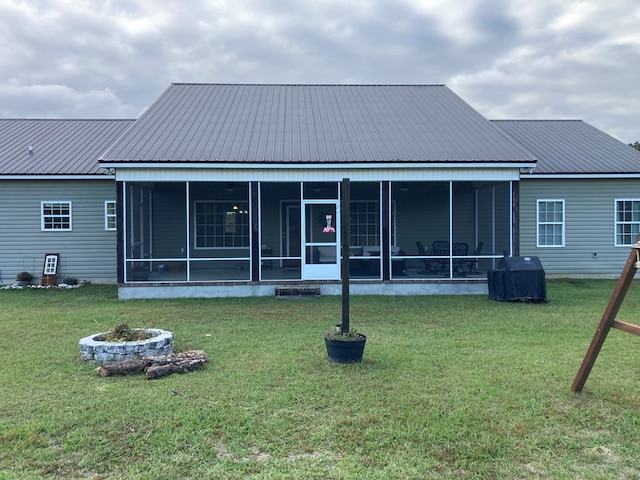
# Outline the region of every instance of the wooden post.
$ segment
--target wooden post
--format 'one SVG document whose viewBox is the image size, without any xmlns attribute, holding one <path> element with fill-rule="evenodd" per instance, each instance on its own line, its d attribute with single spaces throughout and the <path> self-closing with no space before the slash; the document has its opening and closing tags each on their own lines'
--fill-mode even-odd
<svg viewBox="0 0 640 480">
<path fill-rule="evenodd" d="M 341 251 L 342 301 L 342 319 L 341 323 L 343 332 L 350 332 L 349 304 L 349 280 L 350 269 L 349 265 L 350 243 L 350 179 L 344 178 L 341 183 Z"/>
<path fill-rule="evenodd" d="M 636 325 L 629 324 L 625 322 L 616 321 L 616 316 L 636 273 L 638 266 L 636 263 L 638 259 L 637 252 L 640 251 L 640 233 L 634 244 L 605 311 L 598 326 L 572 386 L 572 390 L 577 393 L 581 392 L 604 342 L 611 328 L 616 328 L 636 335 L 640 335 L 640 328 Z"/>
</svg>

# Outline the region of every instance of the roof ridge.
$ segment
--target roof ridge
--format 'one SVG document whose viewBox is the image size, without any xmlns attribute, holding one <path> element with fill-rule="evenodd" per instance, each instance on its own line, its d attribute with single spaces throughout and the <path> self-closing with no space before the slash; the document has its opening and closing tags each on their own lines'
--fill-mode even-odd
<svg viewBox="0 0 640 480">
<path fill-rule="evenodd" d="M 22 118 L 16 117 L 10 117 L 6 118 L 0 117 L 0 121 L 57 121 L 69 122 L 74 121 L 81 121 L 85 122 L 90 121 L 135 121 L 137 118 L 34 118 L 26 117 Z"/>
<path fill-rule="evenodd" d="M 494 122 L 583 122 L 583 119 L 489 119 L 489 121 Z"/>
<path fill-rule="evenodd" d="M 290 86 L 313 87 L 323 86 L 328 87 L 443 87 L 447 84 L 404 84 L 400 83 L 396 84 L 382 84 L 378 83 L 366 84 L 347 83 L 343 84 L 319 83 L 243 83 L 237 83 L 195 82 L 172 82 L 171 85 L 187 85 L 218 86 Z"/>
</svg>

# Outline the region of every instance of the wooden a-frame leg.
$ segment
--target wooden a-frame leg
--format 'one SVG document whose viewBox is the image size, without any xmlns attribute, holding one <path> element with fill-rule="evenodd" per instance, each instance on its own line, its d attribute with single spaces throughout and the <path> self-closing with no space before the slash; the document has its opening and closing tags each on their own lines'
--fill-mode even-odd
<svg viewBox="0 0 640 480">
<path fill-rule="evenodd" d="M 640 234 L 638 236 L 616 285 L 606 309 L 598 326 L 572 386 L 572 391 L 577 393 L 581 392 L 609 331 L 615 322 L 616 316 L 635 275 L 637 268 L 636 264 L 637 258 L 636 252 L 640 250 Z"/>
</svg>

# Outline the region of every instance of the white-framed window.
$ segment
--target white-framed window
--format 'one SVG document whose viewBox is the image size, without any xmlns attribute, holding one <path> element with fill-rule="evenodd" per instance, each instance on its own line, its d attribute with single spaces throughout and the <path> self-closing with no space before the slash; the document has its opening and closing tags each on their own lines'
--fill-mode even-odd
<svg viewBox="0 0 640 480">
<path fill-rule="evenodd" d="M 196 201 L 194 206 L 195 214 L 195 248 L 236 248 L 249 246 L 249 222 L 248 201 Z"/>
<path fill-rule="evenodd" d="M 537 247 L 564 247 L 565 243 L 565 205 L 564 200 L 558 199 L 546 199 L 537 201 Z"/>
<path fill-rule="evenodd" d="M 379 246 L 381 232 L 380 201 L 352 201 L 350 204 L 350 213 L 351 217 L 350 228 L 350 245 L 359 246 Z M 393 212 L 391 216 L 392 222 L 391 231 L 392 235 L 391 242 L 395 246 L 395 215 Z M 392 208 L 395 212 L 395 200 L 392 204 Z"/>
<path fill-rule="evenodd" d="M 615 199 L 615 246 L 628 246 L 634 243 L 640 229 L 640 199 Z"/>
<path fill-rule="evenodd" d="M 116 201 L 104 201 L 104 210 L 105 230 L 110 231 L 116 231 Z"/>
<path fill-rule="evenodd" d="M 58 231 L 72 231 L 72 205 L 70 201 L 41 201 L 41 231 L 48 231 L 53 230 Z"/>
<path fill-rule="evenodd" d="M 351 215 L 350 236 L 350 244 L 361 246 L 378 246 L 380 243 L 380 204 L 376 201 L 352 201 L 350 204 Z"/>
<path fill-rule="evenodd" d="M 57 254 L 46 254 L 44 263 L 43 272 L 44 275 L 57 275 L 57 270 L 59 255 Z"/>
</svg>

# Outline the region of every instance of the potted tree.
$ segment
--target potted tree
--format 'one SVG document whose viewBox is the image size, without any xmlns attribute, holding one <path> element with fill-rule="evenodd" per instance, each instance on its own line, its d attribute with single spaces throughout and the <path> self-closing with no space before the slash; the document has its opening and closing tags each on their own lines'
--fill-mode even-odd
<svg viewBox="0 0 640 480">
<path fill-rule="evenodd" d="M 324 333 L 325 344 L 329 361 L 336 363 L 353 363 L 360 362 L 362 359 L 366 342 L 366 336 L 362 334 L 357 333 L 355 329 L 349 327 L 345 328 L 345 323 L 336 324 L 335 330 Z"/>
<path fill-rule="evenodd" d="M 33 279 L 33 276 L 28 272 L 24 271 L 22 272 L 21 272 L 16 275 L 16 279 L 17 283 L 21 286 L 26 286 L 30 284 Z"/>
<path fill-rule="evenodd" d="M 339 363 L 361 362 L 366 342 L 366 336 L 351 328 L 349 314 L 349 253 L 350 231 L 350 179 L 343 179 L 341 183 L 341 211 L 342 215 L 341 224 L 341 242 L 342 260 L 341 264 L 342 276 L 342 322 L 336 325 L 334 330 L 323 333 L 329 361 Z"/>
</svg>

